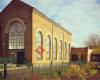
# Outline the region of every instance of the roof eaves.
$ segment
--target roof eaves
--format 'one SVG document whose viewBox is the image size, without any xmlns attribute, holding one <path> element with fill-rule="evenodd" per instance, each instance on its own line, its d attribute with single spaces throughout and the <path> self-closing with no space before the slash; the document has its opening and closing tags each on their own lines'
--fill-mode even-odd
<svg viewBox="0 0 100 80">
<path fill-rule="evenodd" d="M 73 34 L 67 30 L 60 25 L 56 22 L 51 19 L 47 16 L 38 10 L 34 7 L 33 6 L 33 11 L 34 11 L 40 15 L 48 21 L 54 24 L 65 31 L 66 32 L 70 34 L 71 35 Z"/>
</svg>

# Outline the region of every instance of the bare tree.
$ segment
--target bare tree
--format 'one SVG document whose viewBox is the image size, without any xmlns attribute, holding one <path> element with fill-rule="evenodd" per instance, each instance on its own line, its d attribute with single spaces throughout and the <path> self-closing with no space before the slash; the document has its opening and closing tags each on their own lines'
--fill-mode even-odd
<svg viewBox="0 0 100 80">
<path fill-rule="evenodd" d="M 100 36 L 96 34 L 91 34 L 88 38 L 88 39 L 89 40 L 85 41 L 85 45 L 91 49 L 93 48 L 100 47 Z"/>
</svg>

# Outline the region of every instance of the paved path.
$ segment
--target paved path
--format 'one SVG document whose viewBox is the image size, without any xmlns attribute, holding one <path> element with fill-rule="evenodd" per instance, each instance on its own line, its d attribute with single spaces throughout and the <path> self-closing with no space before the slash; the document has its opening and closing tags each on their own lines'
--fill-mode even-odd
<svg viewBox="0 0 100 80">
<path fill-rule="evenodd" d="M 98 72 L 98 73 L 88 79 L 89 80 L 100 80 L 100 72 Z"/>
</svg>

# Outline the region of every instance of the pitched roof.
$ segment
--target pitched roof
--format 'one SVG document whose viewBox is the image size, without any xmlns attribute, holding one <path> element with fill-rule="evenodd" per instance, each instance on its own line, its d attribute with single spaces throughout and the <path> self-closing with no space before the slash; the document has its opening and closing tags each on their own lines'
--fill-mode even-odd
<svg viewBox="0 0 100 80">
<path fill-rule="evenodd" d="M 54 24 L 58 27 L 62 29 L 66 32 L 70 34 L 71 35 L 73 34 L 66 29 L 60 25 L 56 22 L 51 19 L 47 16 L 35 8 L 33 6 L 33 10 L 37 13 L 39 14 L 44 18 L 46 18 L 44 19 Z"/>
<path fill-rule="evenodd" d="M 100 54 L 100 47 L 98 48 L 94 48 L 92 52 L 92 54 Z"/>
<path fill-rule="evenodd" d="M 44 18 L 48 21 L 56 25 L 60 28 L 63 29 L 63 30 L 71 35 L 73 34 L 67 30 L 60 25 L 56 22 L 51 19 L 41 12 L 34 7 L 33 6 L 33 5 L 28 4 L 21 0 L 13 0 L 2 10 L 3 11 L 9 4 L 10 6 L 10 3 L 12 3 L 14 1 L 18 1 L 22 2 L 27 5 L 33 8 L 34 11 L 38 13 Z"/>
</svg>

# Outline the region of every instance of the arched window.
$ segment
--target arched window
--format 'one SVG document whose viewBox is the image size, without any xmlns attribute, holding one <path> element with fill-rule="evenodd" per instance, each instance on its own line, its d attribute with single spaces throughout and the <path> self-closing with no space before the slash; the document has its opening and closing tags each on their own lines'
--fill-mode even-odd
<svg viewBox="0 0 100 80">
<path fill-rule="evenodd" d="M 51 39 L 49 34 L 46 39 L 46 60 L 50 60 L 51 56 Z"/>
<path fill-rule="evenodd" d="M 10 24 L 9 35 L 9 49 L 24 49 L 24 28 L 22 24 L 18 21 L 15 21 Z"/>
<path fill-rule="evenodd" d="M 62 40 L 60 40 L 60 54 L 59 57 L 61 61 L 62 59 Z"/>
<path fill-rule="evenodd" d="M 36 54 L 37 61 L 38 60 L 44 59 L 43 58 L 43 50 L 42 52 L 43 46 L 43 35 L 41 31 L 39 31 L 38 33 L 37 31 L 36 38 L 36 49 L 38 50 Z"/>
<path fill-rule="evenodd" d="M 64 43 L 64 60 L 68 59 L 67 58 L 67 45 L 65 41 Z"/>
<path fill-rule="evenodd" d="M 53 45 L 53 59 L 56 60 L 57 58 L 57 40 L 58 39 L 54 38 Z"/>
<path fill-rule="evenodd" d="M 68 44 L 69 48 L 68 46 L 69 52 L 70 55 L 70 43 Z"/>
</svg>

